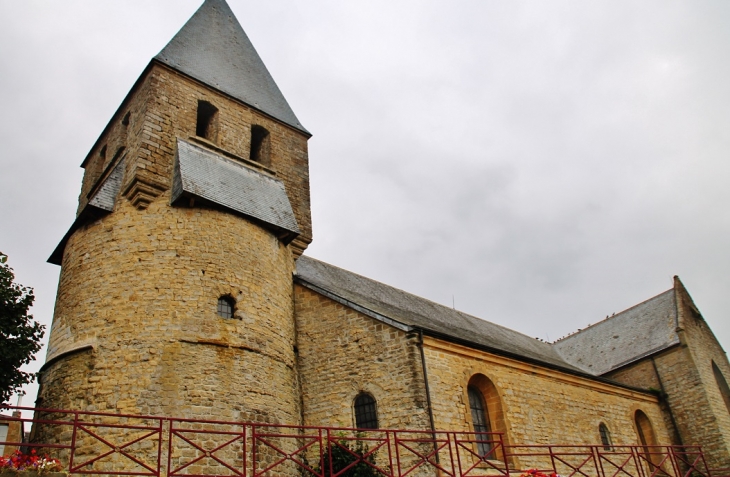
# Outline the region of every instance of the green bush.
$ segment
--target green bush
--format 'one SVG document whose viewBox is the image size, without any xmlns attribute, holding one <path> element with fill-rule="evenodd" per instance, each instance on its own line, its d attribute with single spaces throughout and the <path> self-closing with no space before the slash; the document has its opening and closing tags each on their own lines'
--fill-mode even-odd
<svg viewBox="0 0 730 477">
<path fill-rule="evenodd" d="M 329 448 L 325 450 L 323 458 L 314 469 L 318 474 L 327 477 L 338 475 L 338 477 L 381 477 L 385 475 L 371 466 L 376 466 L 376 451 L 368 456 L 369 448 L 364 442 L 359 440 L 353 441 L 342 438 L 335 443 L 330 443 Z M 306 471 L 302 473 L 307 477 L 311 477 L 315 474 Z M 341 474 L 339 472 L 356 462 L 358 462 Z M 332 466 L 330 467 L 330 454 Z"/>
</svg>

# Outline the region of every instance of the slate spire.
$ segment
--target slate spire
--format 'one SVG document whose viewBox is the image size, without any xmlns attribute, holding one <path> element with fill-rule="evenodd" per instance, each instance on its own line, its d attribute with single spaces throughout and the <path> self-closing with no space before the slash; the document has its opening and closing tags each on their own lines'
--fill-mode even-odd
<svg viewBox="0 0 730 477">
<path fill-rule="evenodd" d="M 225 0 L 205 0 L 203 4 L 166 46 L 154 59 L 233 97 L 299 130 L 309 134 L 297 118 Z"/>
</svg>

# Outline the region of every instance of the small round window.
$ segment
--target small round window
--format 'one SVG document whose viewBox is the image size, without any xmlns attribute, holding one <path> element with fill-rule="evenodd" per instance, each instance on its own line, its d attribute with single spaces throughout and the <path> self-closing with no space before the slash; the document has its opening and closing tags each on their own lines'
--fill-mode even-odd
<svg viewBox="0 0 730 477">
<path fill-rule="evenodd" d="M 220 317 L 225 318 L 233 318 L 234 314 L 234 302 L 232 298 L 227 296 L 223 296 L 218 299 L 217 306 L 217 313 Z"/>
</svg>

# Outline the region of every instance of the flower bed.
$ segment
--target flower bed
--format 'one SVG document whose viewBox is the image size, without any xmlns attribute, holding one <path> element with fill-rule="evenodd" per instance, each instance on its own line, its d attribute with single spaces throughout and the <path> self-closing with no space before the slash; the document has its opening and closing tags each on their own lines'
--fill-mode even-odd
<svg viewBox="0 0 730 477">
<path fill-rule="evenodd" d="M 51 474 L 65 475 L 60 473 L 62 469 L 62 465 L 58 459 L 51 458 L 46 455 L 42 456 L 37 455 L 36 449 L 32 449 L 30 454 L 24 454 L 17 450 L 11 457 L 0 457 L 0 476 L 13 475 L 38 475 L 42 474 L 51 477 Z"/>
</svg>

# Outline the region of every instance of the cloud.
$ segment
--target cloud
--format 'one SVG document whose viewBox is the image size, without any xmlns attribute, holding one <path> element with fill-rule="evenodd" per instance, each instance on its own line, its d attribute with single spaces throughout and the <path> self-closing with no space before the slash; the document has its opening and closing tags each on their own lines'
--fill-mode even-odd
<svg viewBox="0 0 730 477">
<path fill-rule="evenodd" d="M 318 258 L 534 336 L 554 339 L 669 289 L 672 275 L 679 273 L 722 343 L 730 343 L 728 280 L 730 219 L 729 215 L 730 85 L 730 3 L 719 1 L 638 2 L 622 1 L 570 2 L 398 1 L 343 2 L 332 0 L 257 2 L 228 1 L 301 121 L 314 135 L 309 144 L 315 241 L 307 252 Z M 140 72 L 197 8 L 199 0 L 75 2 L 4 2 L 0 27 L 0 145 L 0 250 L 8 254 L 21 283 L 36 287 L 35 316 L 50 324 L 58 269 L 44 262 L 73 220 L 81 177 L 80 163 Z"/>
</svg>

